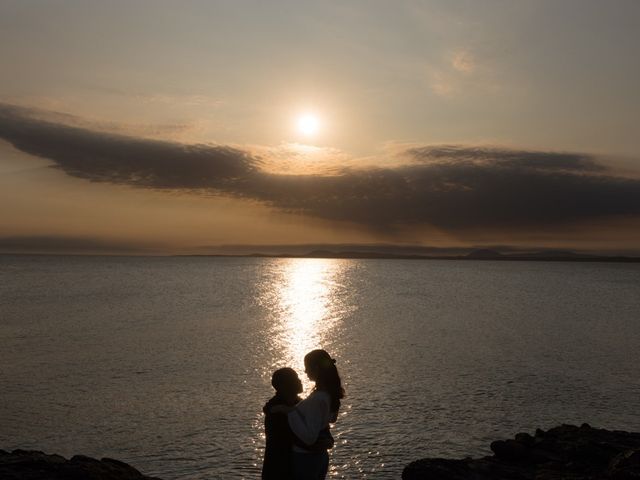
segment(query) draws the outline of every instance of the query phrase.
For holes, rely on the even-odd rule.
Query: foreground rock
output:
[[[624,480],[640,480],[640,433],[633,433],[592,428],[584,423],[581,427],[564,425],[545,431],[537,430],[534,437],[524,432],[517,434],[514,439],[493,442],[490,446],[495,455],[477,459],[425,459],[412,462],[403,470],[402,480],[499,480],[503,479],[518,480],[590,480],[601,479]]]
[[[143,475],[139,471],[125,463],[113,459],[105,458],[98,460],[88,457],[77,455],[68,460],[58,455],[48,455],[38,451],[15,450],[11,453],[0,449],[0,479],[5,480],[160,480],[156,478]]]

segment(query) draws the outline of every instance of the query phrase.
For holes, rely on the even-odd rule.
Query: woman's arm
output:
[[[319,394],[315,394],[299,404],[293,411],[288,414],[288,422],[292,431],[301,441],[307,445],[313,445],[316,441],[320,432],[327,426],[329,418],[329,402],[326,395]]]

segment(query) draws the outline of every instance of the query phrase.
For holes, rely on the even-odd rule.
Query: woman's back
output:
[[[322,431],[327,429],[330,422],[335,421],[335,415],[330,410],[331,399],[329,393],[322,391],[314,391],[305,399],[298,403],[294,410],[288,414],[289,425],[294,434],[304,443],[308,445],[314,444]],[[299,447],[294,445],[294,451],[305,452],[305,450]]]
[[[317,349],[310,352],[304,358],[305,371],[309,379],[315,383],[314,391],[292,411],[288,415],[288,423],[295,435],[306,445],[312,445],[324,431],[330,436],[328,429],[330,423],[335,422],[340,406],[340,399],[344,397],[344,392],[336,366],[336,361],[324,350]],[[294,445],[293,454],[293,468],[295,480],[325,480],[328,471],[329,457],[327,450],[319,452],[309,452]]]

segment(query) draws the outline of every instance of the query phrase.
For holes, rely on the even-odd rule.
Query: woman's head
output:
[[[331,411],[338,412],[340,405],[340,401],[344,396],[344,390],[342,387],[340,378],[335,364],[335,360],[324,350],[319,349],[309,352],[304,359],[305,371],[310,380],[316,383],[316,390],[326,391],[331,396]]]

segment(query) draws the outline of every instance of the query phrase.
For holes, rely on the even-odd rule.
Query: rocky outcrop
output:
[[[591,480],[600,479],[623,480],[640,480],[640,433],[599,429],[584,424],[580,427],[564,425],[545,431],[537,430],[534,436],[527,433],[518,433],[514,439],[495,441],[490,445],[494,455],[477,459],[467,458],[458,460],[450,459],[425,459],[412,462],[403,470],[402,480],[535,480]]]
[[[156,478],[143,475],[139,471],[127,464],[117,460],[106,458],[99,460],[80,455],[75,456],[68,460],[58,455],[49,455],[39,451],[15,450],[11,452],[0,450],[0,479],[5,480],[160,480]]]

